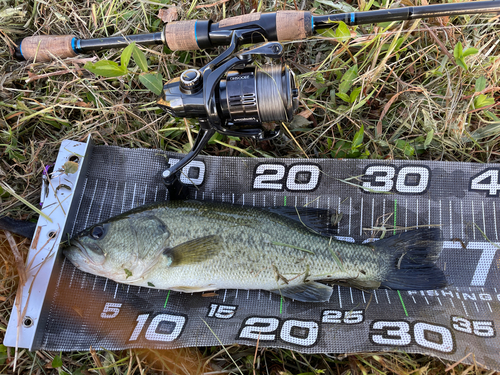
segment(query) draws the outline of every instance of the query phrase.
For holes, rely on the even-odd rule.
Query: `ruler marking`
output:
[[[342,303],[341,294],[340,287],[338,284],[338,288],[339,302],[340,308],[342,308]]]
[[[366,304],[365,294],[363,290],[362,292],[363,302]]]
[[[129,293],[130,285],[129,286],[128,284],[126,293],[128,294]]]
[[[372,198],[372,204],[371,221],[371,229],[372,227],[371,233],[372,238],[374,234],[373,228],[374,226],[374,198]]]
[[[382,218],[384,224],[386,219],[386,217],[385,219],[386,207],[386,200],[384,197],[383,202],[383,213]]]
[[[270,302],[272,298],[272,294],[274,293],[270,292],[269,293],[269,298]]]
[[[242,194],[242,205],[245,205],[245,194]]]
[[[92,289],[93,291],[95,288],[96,283],[97,279],[97,276],[95,276],[95,277]]]
[[[202,192],[202,200],[205,200],[205,192]]]
[[[429,302],[428,300],[425,295],[424,298],[428,306]]]
[[[249,299],[249,296],[250,290],[247,290],[247,295],[246,299]]]
[[[70,278],[69,288],[73,287],[72,286],[72,284],[74,276],[76,270],[76,266],[75,269],[74,267]]]
[[[387,288],[386,290],[385,290],[389,305],[390,303],[391,305],[391,302],[388,292]]]
[[[407,231],[408,223],[408,199],[405,199],[405,232]]]
[[[164,305],[164,307],[165,309],[170,295],[170,292],[172,291],[168,290],[166,298]]]
[[[442,226],[442,200],[439,200],[439,219],[440,229]]]
[[[354,304],[353,295],[351,286],[349,289],[350,291],[351,303]]]
[[[450,199],[449,202],[449,217],[450,225],[449,223],[450,233],[450,238],[453,238],[453,231],[452,214],[452,203]]]
[[[117,299],[116,298],[118,287],[118,283],[116,283],[116,286],[114,294],[113,299]]]
[[[411,296],[412,298],[414,303],[416,304],[417,303],[413,295]]]
[[[263,202],[262,206],[265,207],[266,205],[266,196],[264,193],[263,198]]]
[[[463,201],[460,201],[461,209],[461,226],[462,238],[466,237],[465,236],[464,231],[464,226],[463,209]]]
[[[483,226],[483,232],[486,237],[487,237],[486,229],[485,212],[484,205],[484,201],[481,202],[482,206],[482,210]]]
[[[235,300],[238,298],[238,289],[236,289]]]
[[[351,234],[351,227],[352,211],[352,197],[350,197],[349,202],[349,218],[348,231],[349,237]]]
[[[396,233],[397,219],[397,199],[395,199],[394,202],[394,224],[393,235],[397,234]]]
[[[104,204],[107,193],[109,181],[107,180],[106,179],[106,184],[103,197],[101,203],[98,216],[97,219],[97,221],[100,221],[100,216],[101,218],[102,211]]]
[[[258,293],[258,295],[257,299],[260,300],[261,291],[259,288]]]
[[[439,301],[440,306],[442,306],[442,305],[441,301],[439,297],[437,297],[438,303]]]
[[[107,284],[109,279],[107,277],[105,283],[103,290],[104,292],[106,290]]]
[[[494,224],[496,240],[498,241],[498,234],[497,223],[496,210],[495,201],[493,201],[493,210]]]
[[[143,204],[144,206],[146,202],[147,188],[148,185],[146,183],[144,190]]]
[[[224,193],[221,194],[221,200],[223,204],[224,202]]]
[[[96,179],[96,182],[94,190],[92,194],[92,196],[90,204],[88,208],[88,209],[84,226],[86,229],[88,226],[88,222],[91,210],[92,210],[92,205],[94,202],[94,200],[98,184],[98,179]]]
[[[277,199],[276,195],[274,195],[273,198],[273,206],[276,207]]]
[[[463,301],[461,301],[462,305],[466,315],[469,316],[468,312]]]
[[[428,202],[428,228],[430,228],[431,220],[431,201],[429,197]]]
[[[364,197],[361,197],[361,201],[360,218],[360,231],[359,235],[362,236],[363,223],[363,219],[364,201]]]
[[[158,186],[156,186],[155,189],[154,202],[158,201],[157,200]],[[195,197],[196,199],[196,195],[195,193]]]
[[[83,289],[84,288],[87,276],[87,273],[84,273],[81,284],[81,287],[79,288]]]
[[[223,302],[225,302],[227,294],[227,289],[225,289],[223,298]]]
[[[476,302],[474,302],[475,307],[477,311],[478,313],[479,311],[479,310]]]
[[[417,197],[416,202],[416,227],[418,230],[419,222],[419,201]]]
[[[121,214],[124,210],[124,207],[126,195],[127,187],[127,182],[125,182],[124,187],[124,192],[122,200],[122,204],[120,212]]]
[[[87,182],[88,179],[86,178],[84,182],[84,184],[82,192],[80,199],[75,217],[76,218],[80,210],[81,205],[83,198],[85,190],[86,190]],[[74,229],[77,221],[75,218],[73,225],[71,233],[72,234],[74,233]],[[59,284],[58,282],[57,287]]]
[[[406,316],[408,316],[408,315],[403,299],[399,290],[397,290],[397,292],[398,294],[402,305]]]
[[[139,294],[141,290],[141,286],[140,288],[139,286],[137,294]]]
[[[195,194],[195,201],[197,198],[198,192],[196,189]]]
[[[473,227],[472,225],[473,234],[473,238],[475,241],[476,237],[476,229],[475,225],[476,225],[475,219],[474,206],[474,202],[472,199],[471,203],[472,215],[472,221]]]
[[[328,197],[327,200],[327,209],[330,210],[330,197]]]
[[[255,208],[255,194],[252,195],[253,199],[252,197],[253,201],[252,199],[252,204]]]
[[[450,298],[450,301],[453,307],[454,309],[455,307],[455,306],[452,298]]]
[[[379,302],[378,303],[378,298],[375,290],[373,291],[375,298],[377,305]]]
[[[488,307],[490,311],[491,313],[492,311],[492,310],[489,302],[487,302]]]

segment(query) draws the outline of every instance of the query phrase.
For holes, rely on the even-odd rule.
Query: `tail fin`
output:
[[[373,243],[373,246],[382,254],[387,254],[389,260],[387,270],[384,279],[381,284],[382,287],[399,290],[427,290],[443,288],[447,285],[446,278],[443,271],[436,266],[435,263],[439,257],[443,246],[441,231],[439,228],[420,228],[384,239]]]

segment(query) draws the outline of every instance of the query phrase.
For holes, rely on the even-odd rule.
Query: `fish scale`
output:
[[[306,218],[311,214],[305,209],[296,209],[298,221],[270,210],[219,203],[192,201],[172,201],[135,209],[92,227],[77,236],[65,253],[73,264],[84,271],[132,285],[179,291],[198,292],[221,289],[263,289],[302,301],[318,302],[327,300],[333,292],[331,288],[317,281],[340,283],[363,289],[372,289],[381,286],[404,288],[409,281],[413,289],[435,289],[444,285],[442,272],[432,264],[439,254],[439,230],[421,229],[367,245],[354,244],[319,235],[302,223],[301,214]],[[422,283],[406,280],[422,276]],[[401,269],[401,262],[411,262]]]

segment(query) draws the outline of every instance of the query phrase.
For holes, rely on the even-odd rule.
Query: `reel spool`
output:
[[[192,150],[181,160],[163,173],[164,182],[169,186],[176,180],[176,173],[194,158],[198,154],[215,132],[226,135],[250,137],[260,141],[277,137],[280,129],[268,131],[262,127],[262,122],[290,122],[298,105],[298,90],[295,83],[295,76],[288,66],[282,64],[257,66],[252,64],[255,55],[260,55],[273,58],[282,57],[283,46],[276,42],[267,43],[235,53],[238,41],[243,39],[250,29],[233,31],[231,45],[225,52],[201,69],[189,69],[165,84],[162,95],[157,104],[174,117],[199,118],[200,130]]]

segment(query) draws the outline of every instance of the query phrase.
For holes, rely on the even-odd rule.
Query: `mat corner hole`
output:
[[[34,323],[34,321],[31,317],[27,316],[23,319],[22,325],[23,323],[23,327],[28,328],[32,327]]]

